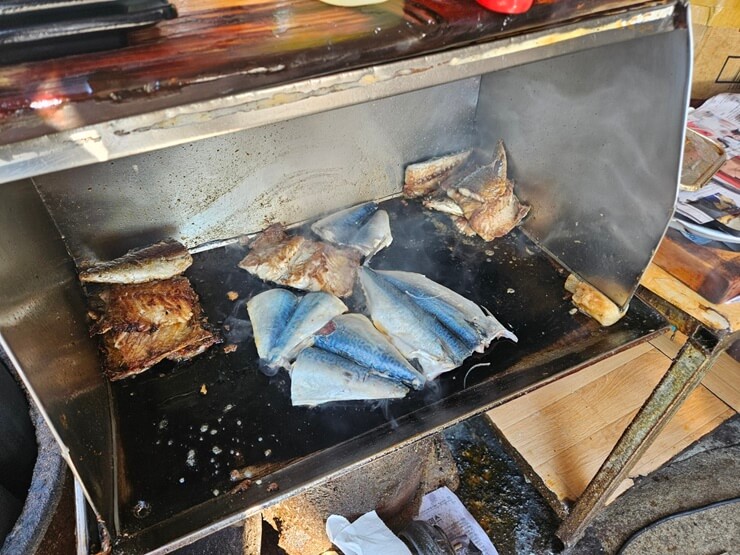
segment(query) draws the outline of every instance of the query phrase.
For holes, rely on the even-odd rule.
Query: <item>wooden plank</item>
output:
[[[705,378],[702,383],[716,396],[736,411],[740,411],[740,362],[736,361],[726,353],[723,353],[715,363]]]
[[[648,342],[653,346],[662,352],[663,354],[672,359],[676,357],[680,349],[687,339],[685,335],[679,332],[671,333],[670,332],[652,339]]]
[[[716,397],[712,400],[710,391],[701,386],[692,393],[673,419],[666,427],[653,444],[638,462],[631,474],[632,478],[646,475],[658,468],[689,445],[710,432],[720,424],[735,414],[734,410],[721,403],[717,403]],[[633,479],[625,480],[610,498],[607,503],[611,502],[632,485]]]
[[[527,397],[514,401],[522,412],[531,412],[529,417],[514,423],[495,418],[495,408],[492,417],[511,443],[529,460],[530,455],[534,459],[543,463],[559,457],[562,452],[580,443],[591,441],[602,430],[623,416],[639,408],[670,364],[670,360],[654,348],[633,360],[614,369],[600,378],[533,412],[527,406],[529,402]]]
[[[562,499],[575,499],[580,495],[637,411],[671,363],[671,359],[656,348],[650,347],[646,351],[626,352],[618,365],[609,359],[582,371],[586,376],[579,380],[571,379],[572,389],[568,392],[562,386],[563,381],[548,385],[533,394],[512,401],[487,413],[507,438],[556,494]],[[725,404],[703,385],[691,395],[635,467],[633,476],[652,471],[694,441],[734,414],[734,410]],[[549,389],[555,385],[552,397],[548,400]],[[627,488],[630,482],[624,482],[619,491]]]
[[[712,330],[732,332],[740,330],[740,303],[714,304],[705,299],[655,264],[650,264],[640,283],[654,293],[690,315]]]
[[[667,233],[655,255],[654,262],[704,298],[714,303],[723,303],[740,294],[740,253],[696,244],[683,237],[677,230],[669,229]]]
[[[526,403],[518,403],[510,402],[495,408],[490,411],[495,421],[505,422],[510,426],[525,419],[564,397],[611,372],[621,366],[650,351],[652,347],[649,343],[645,342],[590,366],[528,394]]]

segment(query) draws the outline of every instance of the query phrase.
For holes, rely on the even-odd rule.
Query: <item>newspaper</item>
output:
[[[708,100],[700,107],[689,114],[687,120],[688,126],[698,132],[717,141],[723,145],[727,154],[727,160],[714,178],[721,183],[740,192],[740,94],[727,93],[718,95]]]
[[[418,518],[442,529],[453,544],[458,545],[457,553],[472,555],[476,554],[489,555],[498,555],[496,548],[478,523],[454,493],[445,486],[425,495],[419,511]],[[474,545],[465,546],[468,541]]]
[[[728,159],[708,184],[697,191],[680,191],[676,210],[677,214],[687,220],[704,225],[709,224],[715,229],[732,236],[740,235],[740,94],[721,94],[710,99],[699,108],[688,115],[688,126],[696,131],[717,141],[725,147]]]

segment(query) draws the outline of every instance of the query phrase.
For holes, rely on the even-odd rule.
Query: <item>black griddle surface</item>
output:
[[[284,370],[271,378],[260,372],[244,301],[272,286],[235,267],[248,250],[237,244],[196,254],[188,275],[212,324],[245,334],[234,353],[224,354],[222,345],[180,366],[164,362],[138,377],[111,384],[120,442],[119,483],[121,533],[130,534],[154,526],[140,545],[169,541],[174,537],[289,492],[382,450],[497,404],[502,398],[524,392],[647,337],[666,326],[664,320],[635,297],[626,318],[607,329],[580,313],[571,314],[572,306],[563,286],[567,274],[519,230],[491,243],[466,238],[454,231],[446,216],[421,210],[420,204],[396,199],[381,204],[389,212],[394,241],[371,261],[372,268],[418,271],[490,309],[519,339],[519,343],[496,341],[486,353],[472,355],[461,368],[441,376],[420,392],[412,392],[404,399],[380,402],[341,402],[314,408],[291,407],[288,375]],[[269,474],[242,494],[231,494],[230,470],[261,464]],[[268,492],[268,484],[280,478],[280,490]],[[228,301],[227,291],[239,292],[239,301]],[[489,367],[478,367],[465,376],[472,365],[487,361]],[[361,305],[358,291],[348,304]]]

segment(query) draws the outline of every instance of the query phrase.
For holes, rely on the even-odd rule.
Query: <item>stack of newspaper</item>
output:
[[[688,126],[699,133],[716,141],[724,146],[727,156],[727,160],[707,185],[696,191],[680,191],[676,211],[677,216],[672,225],[696,242],[719,241],[735,251],[740,249],[740,94],[721,94],[707,101],[698,109],[691,112],[688,117]]]

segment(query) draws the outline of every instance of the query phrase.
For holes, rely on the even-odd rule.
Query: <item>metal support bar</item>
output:
[[[609,497],[629,474],[635,464],[688,396],[699,384],[716,359],[732,341],[735,334],[719,339],[703,327],[699,327],[689,339],[661,380],[622,435],[609,455],[574,506],[569,516],[562,523],[556,534],[566,546],[575,544]]]

